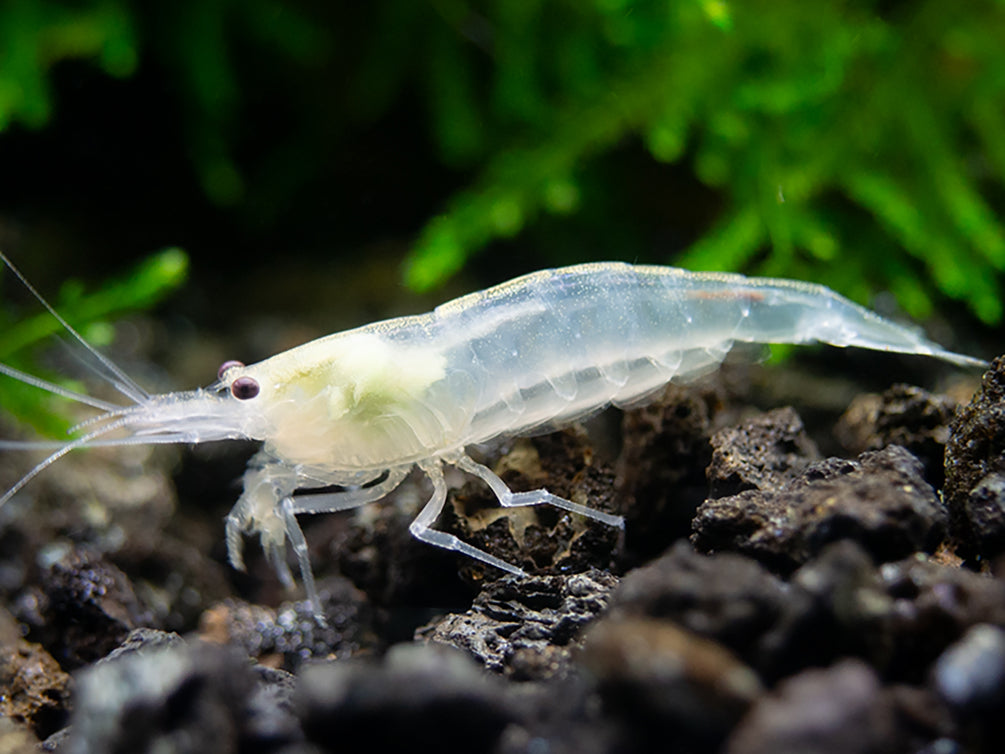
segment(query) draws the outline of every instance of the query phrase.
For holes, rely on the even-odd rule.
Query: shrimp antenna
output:
[[[150,399],[150,394],[146,391],[113,362],[96,349],[81,335],[48,303],[4,253],[0,250],[0,258],[27,289],[42,305],[72,336],[81,345],[106,369],[117,379],[109,381],[118,391],[135,402],[139,403]]]
[[[125,426],[129,421],[129,417],[122,417],[107,425],[64,444],[38,464],[0,497],[0,507],[6,503],[30,481],[41,472],[74,449],[86,446],[94,440],[112,431]]]
[[[45,391],[104,411],[115,412],[123,408],[122,406],[101,400],[72,390],[19,370],[0,362],[0,374],[10,377],[18,381]]]

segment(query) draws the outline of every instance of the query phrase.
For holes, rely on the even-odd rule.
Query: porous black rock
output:
[[[953,423],[945,454],[945,481],[944,496],[949,508],[951,532],[958,541],[960,554],[967,557],[991,558],[1005,551],[1005,538],[1002,534],[1001,518],[996,514],[1002,504],[997,489],[996,475],[1005,474],[1005,356],[998,356],[985,373],[980,388],[968,404],[960,408]],[[975,492],[983,484],[983,489]]]
[[[697,507],[707,496],[708,488],[705,470],[711,460],[712,450],[710,439],[716,420],[726,401],[725,389],[716,382],[709,385],[679,385],[671,383],[651,403],[625,412],[622,422],[622,449],[616,464],[618,498],[626,519],[626,557],[629,565],[638,564],[658,555],[672,542],[690,535],[690,522]]]
[[[69,713],[72,682],[70,676],[62,670],[56,661],[38,644],[27,641],[21,637],[18,627],[6,611],[0,610],[0,719],[11,722],[0,737],[0,751],[6,751],[2,745],[9,745],[8,736],[19,738],[18,727],[14,723],[24,726],[40,738],[45,738],[64,726]]]
[[[620,585],[611,595],[610,612],[613,617],[644,616],[672,621],[684,629],[718,642],[737,654],[766,677],[774,675],[771,665],[775,647],[788,646],[788,615],[805,608],[805,597],[751,558],[728,553],[709,556],[698,553],[686,542],[679,542],[660,558],[625,575]]]
[[[786,680],[771,694],[760,699],[730,737],[725,748],[726,754],[777,754],[781,752],[799,752],[803,754],[844,754],[848,752],[879,752],[892,751],[896,741],[897,723],[893,704],[885,694],[876,673],[860,660],[845,660],[829,668],[809,670]]]
[[[134,628],[151,624],[154,618],[139,600],[128,577],[102,555],[85,548],[73,548],[44,571],[34,602],[37,606],[37,615],[21,616],[33,629],[33,634],[48,650],[64,669],[72,670],[98,660],[119,645]]]
[[[609,591],[618,583],[618,579],[605,571],[593,569],[584,573],[559,576],[538,576],[522,579],[505,579],[487,584],[467,612],[442,616],[416,632],[416,638],[435,644],[449,645],[464,650],[488,669],[520,680],[549,678],[564,675],[568,671],[571,650],[581,630],[607,607]]]
[[[956,737],[965,743],[968,750],[978,752],[1000,752],[1002,738],[1005,733],[1005,630],[999,625],[979,624],[973,626],[938,658],[931,671],[931,684],[939,696],[951,709],[957,725]]]
[[[921,463],[900,446],[890,446],[882,450],[863,453],[856,460],[828,459],[809,465],[796,478],[776,490],[748,490],[733,496],[705,501],[695,516],[692,540],[699,550],[707,552],[733,551],[748,554],[781,573],[790,572],[832,542],[842,539],[854,539],[878,561],[894,560],[918,551],[932,552],[945,536],[947,520],[945,508],[930,485],[923,479]]]
[[[622,534],[619,529],[548,505],[502,508],[496,497],[483,481],[474,480],[448,496],[448,514],[445,527],[463,540],[512,564],[537,572],[572,572],[611,565]],[[561,431],[530,438],[519,438],[493,466],[494,472],[515,492],[543,489],[566,499],[609,513],[620,513],[614,494],[615,473],[612,465],[595,451],[591,438],[581,426],[575,425]],[[478,584],[500,572],[475,559],[464,557],[459,560],[459,571],[468,581]]]
[[[842,416],[835,428],[835,433],[844,448],[854,454],[881,449],[889,445],[899,445],[907,449],[922,462],[926,480],[937,489],[943,486],[945,449],[957,402],[947,395],[935,394],[918,387],[904,384],[897,384],[880,394],[864,394],[857,397]]]
[[[123,656],[135,653],[149,654],[153,652],[166,649],[179,648],[185,646],[185,640],[176,633],[142,627],[131,630],[123,642],[107,655],[97,662],[102,663],[107,663]]]
[[[970,628],[964,636],[945,651],[938,659],[933,668],[933,684],[941,696],[954,708],[963,714],[978,715],[990,712],[999,713],[1005,710],[1005,631],[1001,627],[988,624],[978,624]]]
[[[713,451],[711,461],[706,471],[710,487],[709,498],[719,498],[735,495],[746,490],[769,490],[777,488],[794,478],[812,462],[820,458],[819,450],[806,433],[800,416],[790,407],[783,407],[746,420],[737,425],[724,428],[712,435],[711,440]]]
[[[1005,551],[1005,472],[993,472],[984,477],[970,490],[963,502],[963,512],[972,541],[978,552],[987,557],[995,558]]]
[[[970,627],[980,623],[1005,624],[1005,582],[918,555],[876,566],[869,554],[851,539],[830,544],[785,580],[749,557],[728,553],[707,556],[696,552],[685,543],[678,543],[665,556],[625,575],[610,597],[609,616],[662,618],[726,646],[770,684],[808,667],[828,665],[846,657],[859,657],[884,674],[884,678],[917,684],[923,682],[931,663]]]
[[[578,660],[597,681],[600,695],[607,710],[634,731],[637,738],[656,742],[674,739],[679,747],[686,739],[694,746],[713,747],[720,742],[763,690],[757,674],[721,644],[680,627],[671,621],[637,617],[613,617],[599,621],[586,630]]]
[[[274,608],[249,603],[235,599],[228,599],[206,610],[200,621],[199,636],[208,641],[239,646],[251,657],[278,659],[284,669],[292,671],[304,660],[333,656],[348,657],[363,647],[373,643],[373,612],[365,596],[346,579],[339,577],[328,577],[318,582],[321,609],[326,619],[323,625],[317,621],[312,604],[306,600],[286,602]]]
[[[59,750],[74,754],[88,754],[92,752],[138,752],[149,751],[182,752],[213,751],[266,750],[303,740],[296,720],[289,711],[288,697],[291,685],[287,674],[263,669],[257,671],[241,651],[204,643],[182,644],[173,643],[146,651],[132,651],[97,664],[79,673],[69,736]],[[274,713],[269,717],[254,713],[267,704]]]
[[[340,751],[398,751],[439,753],[446,751],[491,751],[507,724],[519,717],[507,697],[505,684],[479,667],[473,660],[457,650],[435,645],[396,645],[381,660],[355,659],[306,666],[299,676],[293,704],[308,740],[327,750],[336,748]]]

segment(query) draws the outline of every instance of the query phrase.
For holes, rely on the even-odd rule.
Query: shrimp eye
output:
[[[245,366],[242,362],[234,360],[229,360],[220,365],[218,372],[218,379],[222,380],[225,373],[230,369],[234,367],[241,367]]]
[[[246,376],[241,376],[234,380],[230,389],[234,397],[240,400],[248,400],[253,398],[259,394],[260,388],[259,383],[253,378]]]

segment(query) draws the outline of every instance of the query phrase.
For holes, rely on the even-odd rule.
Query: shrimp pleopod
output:
[[[434,527],[448,494],[442,466],[453,466],[486,482],[502,506],[550,505],[621,528],[623,519],[539,490],[513,493],[498,476],[466,455],[467,446],[567,423],[609,405],[634,406],[672,380],[689,381],[717,367],[735,343],[823,343],[937,357],[964,366],[980,366],[983,361],[942,349],[911,328],[892,323],[820,285],[716,273],[693,273],[669,267],[598,263],[537,272],[445,304],[428,313],[388,320],[315,340],[254,364],[224,363],[210,388],[151,396],[103,356],[95,354],[112,382],[133,404],[122,407],[75,393],[0,364],[0,373],[92,405],[103,411],[0,498],[1,505],[44,468],[76,447],[140,443],[194,443],[236,438],[260,440],[263,444],[243,477],[243,492],[225,521],[230,563],[241,569],[243,534],[256,534],[285,584],[293,583],[285,558],[286,541],[293,546],[309,599],[320,613],[306,545],[296,515],[352,509],[386,496],[417,466],[430,480],[433,493],[409,528],[422,541],[459,552],[519,576],[523,570]],[[296,493],[310,487],[338,487],[338,491]]]

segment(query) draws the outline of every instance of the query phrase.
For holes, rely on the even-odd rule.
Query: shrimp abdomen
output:
[[[735,343],[805,343],[817,340],[834,345],[930,355],[963,364],[981,363],[943,350],[912,329],[888,321],[819,285],[718,273],[693,273],[670,267],[601,263],[538,272],[440,307],[433,313],[430,327],[453,369],[464,369],[481,388],[465,442],[476,442],[504,433],[516,434],[543,425],[571,420],[611,403],[628,405],[672,380],[689,381],[717,367]]]

